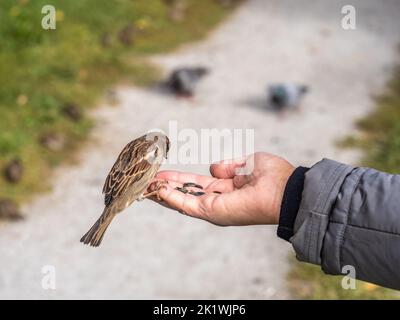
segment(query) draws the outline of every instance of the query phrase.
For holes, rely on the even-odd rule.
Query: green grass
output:
[[[0,197],[12,198],[17,201],[25,200],[36,192],[47,188],[48,177],[53,167],[70,158],[71,153],[87,135],[92,125],[91,120],[86,117],[79,121],[72,121],[63,115],[62,108],[69,103],[75,103],[83,110],[95,106],[105,89],[111,85],[123,81],[145,86],[159,77],[158,69],[146,62],[147,55],[168,51],[187,41],[201,39],[232,9],[222,7],[216,0],[186,0],[187,6],[185,18],[179,22],[175,22],[170,19],[167,1],[157,0],[116,0],[112,1],[84,0],[77,1],[45,0],[1,0],[0,8],[0,169],[11,159],[20,157],[26,170],[23,179],[19,184],[9,184],[0,176]],[[58,152],[51,152],[42,147],[38,141],[42,135],[54,132],[65,137],[66,147]],[[41,7],[49,4],[54,5],[57,10],[57,30],[42,30],[41,25]],[[131,24],[135,29],[133,45],[129,46],[122,44],[118,37],[119,30]],[[106,34],[111,43],[105,47],[101,40]]]
[[[394,71],[392,79],[388,83],[386,90],[381,96],[375,98],[377,107],[366,117],[362,119],[357,123],[360,130],[360,135],[352,138],[348,138],[344,145],[361,148],[364,154],[362,165],[372,167],[384,171],[398,174],[400,171],[400,67]]]
[[[341,144],[345,147],[353,147],[360,148],[363,153],[362,165],[375,168],[387,172],[396,173],[400,173],[400,68],[397,68],[388,84],[384,93],[378,97],[375,98],[376,106],[372,112],[357,123],[360,132],[358,136],[348,138]],[[293,294],[298,297],[306,299],[400,299],[400,292],[383,288],[363,282],[357,281],[356,290],[344,290],[341,286],[342,277],[325,275],[320,269],[320,267],[301,263],[295,261],[291,272],[289,276],[289,284]]]
[[[293,260],[288,278],[289,288],[294,297],[302,299],[400,299],[400,292],[384,288],[368,283],[360,281],[356,281],[356,288],[347,290],[342,288],[341,284],[343,277],[341,276],[333,276],[324,274],[319,266],[298,262]]]

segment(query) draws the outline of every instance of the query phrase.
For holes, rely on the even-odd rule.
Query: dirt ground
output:
[[[101,299],[154,298],[218,299],[244,298],[267,299],[290,298],[285,282],[291,245],[276,237],[276,226],[266,226],[221,228],[177,214],[149,201],[136,202],[113,222],[100,248],[94,249],[82,245],[78,240],[103,210],[102,184],[119,151],[127,142],[153,128],[168,130],[168,120],[176,120],[179,128],[243,128],[254,129],[256,150],[272,152],[286,157],[295,165],[311,165],[324,157],[352,163],[357,163],[358,154],[336,148],[335,142],[353,131],[353,122],[373,106],[371,95],[380,91],[395,61],[400,23],[398,16],[400,5],[398,1],[352,1],[357,11],[357,29],[349,32],[341,28],[341,8],[347,1],[283,1],[249,0],[205,41],[187,46],[171,54],[153,59],[167,71],[179,65],[201,64],[210,67],[213,72],[201,83],[195,102],[178,100],[151,89],[147,90],[130,87],[118,88],[117,93],[120,104],[114,107],[103,104],[92,115],[99,120],[91,141],[79,157],[79,165],[60,168],[57,172],[52,191],[25,205],[23,210],[28,217],[24,222],[0,226],[0,298],[65,298],[70,299],[97,298]],[[312,88],[304,102],[300,111],[281,118],[264,109],[266,87],[269,82],[290,81],[305,83]],[[47,265],[54,266],[56,274],[56,290],[42,289],[42,268]],[[206,165],[167,165],[166,167],[207,174]]]

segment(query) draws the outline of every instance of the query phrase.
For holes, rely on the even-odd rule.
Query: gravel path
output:
[[[167,70],[182,64],[206,64],[214,71],[201,85],[195,102],[179,101],[151,90],[124,88],[117,90],[121,104],[117,107],[103,106],[95,111],[98,125],[86,150],[80,154],[80,165],[58,169],[52,192],[37,199],[23,208],[29,217],[25,222],[3,226],[0,230],[0,298],[267,298],[289,298],[284,278],[288,268],[287,259],[291,246],[275,237],[276,227],[263,226],[236,228],[220,228],[176,214],[149,201],[135,204],[113,222],[102,246],[96,250],[79,244],[79,238],[103,210],[101,190],[104,179],[118,152],[130,140],[151,128],[168,129],[168,120],[178,120],[178,128],[251,128],[255,130],[255,147],[285,156],[297,165],[310,165],[326,156],[348,162],[357,162],[357,154],[337,149],[333,142],[351,132],[353,120],[366,113],[372,104],[371,94],[379,91],[395,59],[395,46],[400,26],[398,1],[352,1],[357,9],[357,31],[344,31],[340,26],[342,1],[280,1],[253,0],[246,3],[206,41],[185,47],[171,55],[153,58]],[[311,85],[312,93],[305,99],[302,111],[281,119],[261,108],[266,83],[282,80],[300,81]],[[53,265],[56,271],[56,290],[44,290],[41,285],[43,265]],[[201,165],[177,166],[168,166],[207,174],[207,168]]]

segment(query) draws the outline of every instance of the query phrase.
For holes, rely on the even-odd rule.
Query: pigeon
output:
[[[285,110],[298,108],[300,104],[302,98],[309,90],[308,86],[304,85],[298,85],[290,83],[285,83],[281,84],[277,84],[269,86],[268,91],[269,98],[269,102],[272,108],[278,111],[283,111]]]
[[[193,97],[196,85],[200,80],[203,77],[209,73],[209,69],[202,67],[196,67],[192,68],[186,67],[184,68],[180,68],[173,71],[167,83],[168,87],[178,96],[183,97]]]

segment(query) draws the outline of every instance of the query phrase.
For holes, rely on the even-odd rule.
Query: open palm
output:
[[[159,195],[162,200],[162,204],[193,217],[202,219],[221,226],[260,224],[277,224],[279,220],[279,212],[285,185],[294,168],[290,163],[279,157],[266,153],[256,153],[248,157],[240,160],[223,161],[210,166],[211,176],[200,175],[175,171],[162,171],[157,174],[156,179],[168,181],[167,186],[159,190]],[[175,188],[189,182],[201,185],[205,194],[200,196],[184,193]]]

